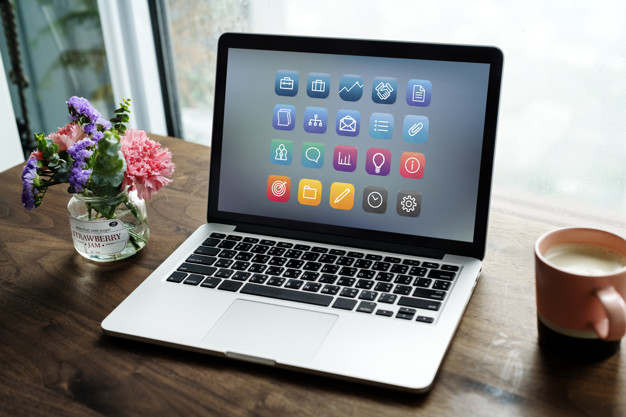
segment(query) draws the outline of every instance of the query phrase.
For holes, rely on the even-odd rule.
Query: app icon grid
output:
[[[361,134],[361,113],[358,109],[358,102],[364,100],[363,93],[367,84],[371,85],[371,102],[382,105],[394,105],[398,96],[398,80],[392,77],[380,76],[368,81],[359,75],[343,74],[334,89],[330,74],[313,72],[307,74],[306,95],[308,99],[328,99],[333,92],[346,103],[354,103],[355,108],[346,108],[336,111],[334,133],[340,138],[358,138]],[[372,139],[393,140],[399,135],[405,143],[418,144],[427,142],[429,133],[429,118],[413,110],[431,105],[432,85],[429,80],[414,78],[406,83],[406,108],[403,118],[401,132],[394,132],[394,114],[382,111],[365,115],[369,120],[367,135]],[[350,173],[359,170],[359,152],[356,147],[349,145],[303,141],[300,154],[300,165],[307,168],[323,168],[327,148],[333,155],[332,167],[336,173]],[[374,176],[387,176],[392,174],[392,153],[386,148],[369,147],[362,157],[365,163],[362,167],[367,174]],[[319,105],[306,106],[303,112],[302,129],[305,134],[329,135],[328,124],[330,116],[327,108]],[[389,191],[385,187],[363,186],[361,209],[366,212],[378,214],[387,212],[389,201]],[[352,183],[333,182],[328,191],[328,204],[334,209],[353,210],[356,189]],[[401,178],[420,179],[424,176],[425,156],[418,152],[403,152],[395,157],[400,159],[400,165],[397,173]],[[421,211],[422,193],[412,190],[396,191],[396,214],[406,217],[418,217]],[[324,187],[318,179],[301,178],[299,182],[297,199],[300,204],[316,206],[323,202]],[[276,70],[275,90],[276,96],[295,97],[299,94],[299,72],[292,70]],[[279,103],[274,107],[272,124],[275,130],[290,131],[296,130],[297,111],[295,105]],[[267,191],[268,200],[286,203],[290,198],[290,177],[272,175],[268,178]],[[273,139],[271,145],[270,159],[273,164],[290,165],[295,159],[293,142],[289,140]]]

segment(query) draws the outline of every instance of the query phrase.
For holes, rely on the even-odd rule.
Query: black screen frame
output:
[[[386,244],[385,250],[418,255],[441,257],[446,253],[483,259],[485,252],[495,146],[495,141],[503,61],[503,55],[499,48],[488,46],[476,46],[399,42],[371,40],[232,33],[225,33],[220,37],[218,44],[209,191],[207,222],[237,225],[240,230],[360,247],[381,249],[381,242]],[[469,242],[401,234],[313,223],[222,211],[218,210],[226,83],[228,64],[228,52],[231,48],[366,56],[378,57],[484,63],[489,65],[488,86],[480,167],[473,241]]]

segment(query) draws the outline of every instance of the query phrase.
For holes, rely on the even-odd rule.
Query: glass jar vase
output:
[[[116,195],[108,196],[93,196],[81,194],[74,194],[68,204],[72,237],[75,248],[79,254],[91,260],[101,262],[108,262],[128,258],[136,253],[144,247],[149,237],[149,230],[147,218],[145,201],[137,196],[136,191],[129,191],[125,190]]]

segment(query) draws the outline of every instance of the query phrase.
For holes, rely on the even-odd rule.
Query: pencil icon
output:
[[[334,204],[338,203],[344,199],[350,192],[350,188],[346,188],[342,193],[335,198],[334,203]]]
[[[335,209],[346,210],[351,210],[353,207],[355,191],[353,184],[336,182],[331,184],[330,194],[329,199],[329,203],[331,207]]]

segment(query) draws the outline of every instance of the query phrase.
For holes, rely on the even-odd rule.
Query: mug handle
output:
[[[626,333],[626,303],[619,293],[611,286],[596,291],[596,294],[600,300],[605,310],[608,317],[591,323],[594,330],[601,339],[609,341],[616,341],[621,339]]]

